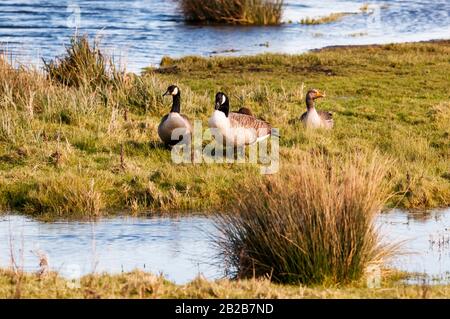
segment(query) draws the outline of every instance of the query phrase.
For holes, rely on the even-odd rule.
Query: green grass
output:
[[[220,23],[246,25],[277,25],[281,23],[283,8],[283,0],[179,0],[179,4],[187,22],[204,23]]]
[[[176,83],[182,91],[182,111],[192,119],[201,119],[205,128],[213,107],[213,97],[220,89],[229,94],[233,111],[245,106],[280,129],[281,172],[285,165],[297,163],[305,153],[315,151],[340,156],[356,150],[368,153],[374,150],[396,162],[386,177],[392,182],[394,195],[386,206],[423,209],[450,205],[450,129],[448,122],[450,115],[450,96],[448,85],[450,42],[437,42],[328,49],[301,55],[262,55],[233,58],[218,57],[212,58],[188,57],[177,60],[166,58],[163,69],[150,69],[142,76],[127,74],[106,85],[92,85],[90,80],[71,86],[49,79],[47,73],[25,68],[12,68],[8,62],[0,59],[0,205],[3,210],[15,210],[38,216],[78,217],[112,213],[120,208],[135,212],[149,209],[162,211],[181,210],[226,210],[235,199],[231,195],[236,180],[245,184],[264,178],[256,165],[223,164],[219,165],[195,164],[174,165],[171,161],[170,152],[161,145],[156,130],[161,117],[170,110],[170,101],[160,97],[169,84]],[[332,131],[305,131],[297,119],[305,111],[304,94],[310,86],[326,91],[327,97],[318,103],[317,108],[334,111],[335,127]]]
[[[177,285],[167,280],[163,277],[139,271],[117,275],[102,274],[85,276],[79,281],[68,281],[54,273],[49,273],[42,276],[4,269],[0,269],[0,298],[104,298],[223,298],[255,298],[259,299],[276,298],[413,298],[448,298],[450,294],[450,285],[444,285],[429,286],[425,285],[405,285],[398,279],[404,279],[406,275],[389,271],[383,272],[380,288],[368,288],[366,280],[343,286],[319,286],[309,287],[301,285],[280,285],[272,283],[268,279],[260,280],[253,279],[234,281],[227,280],[209,281],[198,278],[184,285]]]

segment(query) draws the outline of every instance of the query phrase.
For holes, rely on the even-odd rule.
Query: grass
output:
[[[340,20],[344,17],[353,14],[351,13],[347,13],[343,12],[345,13],[333,13],[329,15],[321,17],[315,18],[309,18],[309,17],[301,19],[299,23],[306,25],[312,25],[323,24],[332,23]]]
[[[406,285],[398,281],[406,275],[384,270],[380,287],[376,288],[368,288],[365,280],[343,286],[319,286],[309,287],[301,285],[281,285],[275,284],[266,279],[259,280],[255,279],[232,281],[228,280],[208,281],[200,277],[184,285],[177,285],[160,276],[138,271],[116,275],[101,274],[82,277],[80,281],[69,281],[59,276],[55,273],[40,275],[5,269],[0,269],[0,298],[104,298],[223,298],[256,298],[260,299],[275,298],[413,298],[447,298],[450,294],[450,286],[446,285]]]
[[[246,25],[277,25],[281,23],[283,8],[283,0],[195,0],[180,0],[179,4],[187,22],[204,23],[220,23]]]
[[[226,264],[234,271],[236,278],[269,277],[275,282],[313,284],[353,282],[360,279],[369,265],[382,264],[384,259],[393,251],[392,247],[382,246],[374,224],[375,215],[383,208],[388,196],[389,187],[384,179],[390,164],[377,155],[367,158],[360,154],[351,156],[346,159],[331,157],[320,154],[308,155],[302,157],[297,164],[285,169],[283,173],[259,183],[243,185],[236,194],[237,200],[230,213],[217,215],[217,229],[224,235],[217,240]]]
[[[80,81],[80,85],[71,85],[50,79],[48,73],[22,66],[13,68],[11,61],[0,58],[0,207],[4,210],[14,210],[40,217],[82,217],[113,213],[119,209],[137,213],[144,210],[172,211],[177,210],[226,210],[235,199],[231,195],[237,180],[247,185],[264,178],[256,165],[228,164],[213,165],[205,164],[173,164],[168,150],[160,143],[156,130],[161,117],[170,110],[170,101],[160,97],[169,84],[176,83],[182,91],[182,111],[192,119],[200,119],[205,127],[213,108],[214,94],[220,90],[228,93],[233,111],[248,106],[256,116],[264,118],[280,129],[280,145],[281,169],[297,162],[307,153],[317,151],[340,157],[356,150],[367,153],[377,149],[381,157],[390,158],[396,162],[386,178],[393,182],[390,191],[395,194],[385,206],[418,209],[425,209],[450,205],[449,135],[450,95],[446,76],[450,71],[449,58],[450,42],[435,42],[327,49],[302,55],[276,55],[270,54],[233,58],[229,57],[166,59],[163,69],[149,69],[141,76],[127,74],[114,80],[114,84],[99,84],[95,81]],[[297,119],[305,111],[304,94],[310,86],[326,91],[328,97],[318,103],[317,108],[334,112],[335,128],[331,131],[305,131]],[[86,65],[86,72],[93,66]]]
[[[116,70],[114,63],[103,55],[98,48],[98,41],[91,45],[87,36],[74,36],[71,40],[70,44],[66,49],[66,55],[55,59],[49,62],[44,60],[44,68],[50,79],[69,86],[87,86],[96,87],[114,84],[115,81],[120,80],[122,74]]]

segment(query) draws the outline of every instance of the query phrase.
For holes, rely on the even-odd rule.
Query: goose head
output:
[[[315,89],[310,89],[307,94],[306,97],[313,100],[327,96],[325,94],[325,92],[320,92],[319,90]]]
[[[172,107],[170,112],[173,113],[180,113],[181,103],[181,96],[180,89],[175,85],[170,85],[167,89],[167,90],[163,95],[163,97],[169,95],[171,95],[173,99]]]
[[[229,108],[229,100],[226,94],[222,92],[218,92],[216,95],[215,100],[215,110],[222,111],[228,118]]]
[[[314,102],[315,100],[326,96],[325,93],[326,92],[320,92],[319,90],[315,89],[311,89],[307,92],[306,99],[306,104],[308,109],[313,108],[314,108]]]
[[[180,92],[179,88],[175,85],[170,85],[167,89],[165,93],[162,95],[165,96],[170,95],[175,96],[179,94]]]

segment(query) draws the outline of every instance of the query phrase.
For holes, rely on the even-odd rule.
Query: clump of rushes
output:
[[[186,20],[190,22],[201,23],[221,23],[247,25],[275,25],[280,24],[283,11],[284,0],[180,0],[180,6]]]
[[[318,154],[312,155],[304,155],[299,165],[291,167],[278,176],[256,183],[248,183],[240,188],[238,199],[230,213],[220,214],[216,217],[217,227],[222,234],[217,242],[221,250],[221,256],[237,278],[268,277],[276,282],[287,283],[318,284],[336,284],[345,283],[360,279],[368,265],[380,263],[394,251],[394,247],[381,244],[379,236],[373,222],[376,215],[382,208],[388,196],[388,187],[385,176],[389,163],[378,155],[367,157],[360,155],[352,155],[345,159],[334,156],[330,157]]]
[[[94,41],[92,45],[89,42],[88,36],[75,36],[71,38],[71,43],[66,49],[66,55],[56,58],[49,62],[43,60],[44,64],[44,68],[50,79],[51,79],[68,86],[82,87],[87,85],[91,87],[103,86],[109,84],[113,84],[123,77],[121,72],[117,71],[115,66],[111,59],[104,56],[98,48],[98,42]]]

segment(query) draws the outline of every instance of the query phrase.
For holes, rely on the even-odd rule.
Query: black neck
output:
[[[180,92],[177,93],[177,94],[173,96],[173,102],[172,107],[170,112],[180,113],[180,108],[181,108],[180,104],[181,99]]]
[[[308,96],[306,98],[306,102],[307,108],[308,110],[314,108],[315,105],[313,104],[315,104],[314,99]]]
[[[229,114],[229,103],[228,98],[219,108],[218,110],[223,112],[226,116],[227,118]]]

